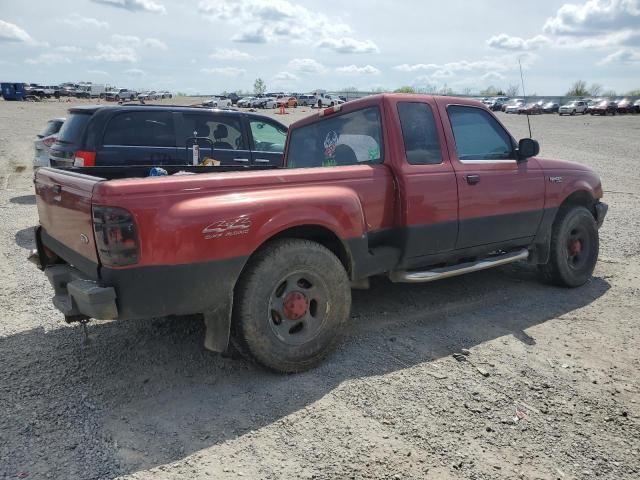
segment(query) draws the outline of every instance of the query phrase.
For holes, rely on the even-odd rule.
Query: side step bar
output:
[[[473,262],[469,262],[447,267],[424,271],[397,271],[388,273],[390,280],[395,283],[420,283],[429,282],[473,272],[528,259],[529,252],[526,248],[516,251],[486,258]]]

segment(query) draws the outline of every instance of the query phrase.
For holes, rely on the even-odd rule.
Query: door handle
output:
[[[234,161],[237,162],[248,163],[249,161],[249,159],[245,158],[234,158]]]
[[[62,192],[62,188],[61,185],[57,184],[56,183],[53,187],[53,192],[56,194],[60,194]]]
[[[270,160],[266,159],[258,158],[254,160],[256,161],[254,162],[261,163],[270,163]]]
[[[476,174],[471,174],[473,175],[467,175],[464,177],[466,181],[469,185],[475,185],[479,183],[480,181],[480,176]]]

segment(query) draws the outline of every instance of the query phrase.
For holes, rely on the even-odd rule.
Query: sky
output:
[[[317,89],[338,90],[351,86],[361,90],[392,89],[406,85],[421,88],[449,88],[457,92],[477,92],[491,85],[501,89],[520,84],[518,61],[522,63],[528,95],[563,95],[578,78],[621,93],[640,88],[640,0],[576,0],[574,4],[555,0],[520,1],[508,0],[463,1],[399,0],[390,3],[358,0],[311,0],[296,2],[285,0],[104,0],[26,1],[0,0],[0,81],[19,81],[46,84],[87,81],[128,88],[166,90],[192,94],[253,89],[254,80],[260,76],[271,91],[305,92]]]

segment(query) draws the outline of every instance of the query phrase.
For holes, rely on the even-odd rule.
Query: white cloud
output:
[[[16,25],[2,20],[0,20],[0,42],[9,42],[30,43],[34,43],[34,39],[24,30]]]
[[[288,64],[288,69],[297,72],[304,74],[317,74],[325,72],[326,68],[321,64],[314,59],[306,58],[300,59],[292,59]]]
[[[551,34],[570,35],[582,35],[595,32],[611,31],[626,28],[633,28],[637,29],[640,24],[640,0],[589,0],[583,4],[563,4],[555,15],[547,20],[544,26],[544,31]]]
[[[162,50],[167,50],[168,48],[166,44],[160,40],[155,38],[147,38],[142,41],[143,45],[148,48]]]
[[[55,48],[57,51],[65,53],[73,53],[71,54],[83,52],[82,51],[82,49],[78,47],[74,46],[59,46]]]
[[[153,13],[159,13],[163,14],[166,13],[166,9],[164,5],[158,3],[152,0],[91,0],[95,3],[119,8],[134,12],[139,11],[143,11]]]
[[[340,73],[358,75],[378,75],[381,73],[379,69],[371,65],[366,65],[360,67],[356,65],[350,65],[336,68],[336,71]]]
[[[70,59],[62,54],[54,53],[44,53],[32,58],[25,59],[25,63],[33,65],[45,65],[64,64],[68,64],[72,63]]]
[[[238,76],[243,74],[247,71],[245,69],[233,67],[215,67],[211,68],[202,68],[201,71],[202,73],[211,74],[216,74],[226,76]]]
[[[403,64],[392,67],[396,70],[404,72],[411,72],[424,71],[431,70],[439,68],[439,66],[435,64],[423,64],[420,63],[416,64]]]
[[[341,38],[326,38],[317,43],[317,47],[330,49],[338,53],[350,54],[359,53],[378,53],[379,49],[375,43],[370,40],[361,41],[347,37]]]
[[[497,72],[488,72],[481,76],[481,80],[486,81],[500,81],[505,80],[506,77],[502,74]]]
[[[606,57],[598,63],[599,65],[618,64],[640,64],[640,49],[623,48],[614,52]]]
[[[202,0],[199,4],[198,11],[214,22],[235,25],[240,30],[231,40],[235,42],[261,44],[281,41],[308,44],[320,42],[319,46],[330,48],[340,53],[366,53],[377,52],[378,48],[371,40],[361,41],[348,37],[352,32],[351,27],[338,19],[329,17],[325,14],[285,0],[236,0],[232,1]]]
[[[92,75],[107,76],[109,76],[109,73],[105,71],[101,70],[97,70],[91,69],[86,72]]]
[[[76,13],[73,13],[68,16],[57,21],[67,25],[74,27],[108,28],[110,23],[93,18],[88,17],[84,17]]]
[[[616,47],[625,45],[628,46],[640,46],[640,32],[628,29],[594,36],[563,36],[557,39],[556,44],[559,47],[579,49],[590,49],[595,48],[599,49]]]
[[[270,83],[277,87],[287,87],[299,82],[300,78],[297,76],[289,72],[280,72],[273,77]]]
[[[534,50],[547,45],[551,43],[549,39],[541,34],[528,39],[524,39],[520,37],[510,36],[503,33],[490,38],[487,42],[487,45],[493,48],[505,50],[520,51]]]
[[[91,60],[113,62],[135,63],[139,60],[137,54],[133,48],[127,47],[120,45],[115,46],[113,45],[99,43],[96,47],[97,54],[89,57]]]
[[[130,69],[128,69],[124,71],[124,73],[130,76],[140,77],[145,76],[146,76],[146,72],[140,69],[134,68]]]
[[[210,58],[218,60],[250,60],[254,57],[245,52],[239,51],[241,50],[231,49],[219,48],[209,55]]]

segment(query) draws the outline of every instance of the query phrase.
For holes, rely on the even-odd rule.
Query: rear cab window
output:
[[[427,103],[409,102],[399,102],[397,106],[403,137],[407,162],[414,165],[419,165],[438,164],[442,163],[442,154],[434,117],[431,107]]]
[[[324,167],[383,163],[383,153],[381,117],[378,107],[369,107],[360,110],[327,118],[305,126],[295,129],[290,132],[291,137],[287,157],[287,168],[301,168]]]
[[[63,125],[59,132],[58,138],[58,142],[67,143],[80,144],[87,125],[91,117],[93,112],[88,112],[86,113],[71,113]]]

